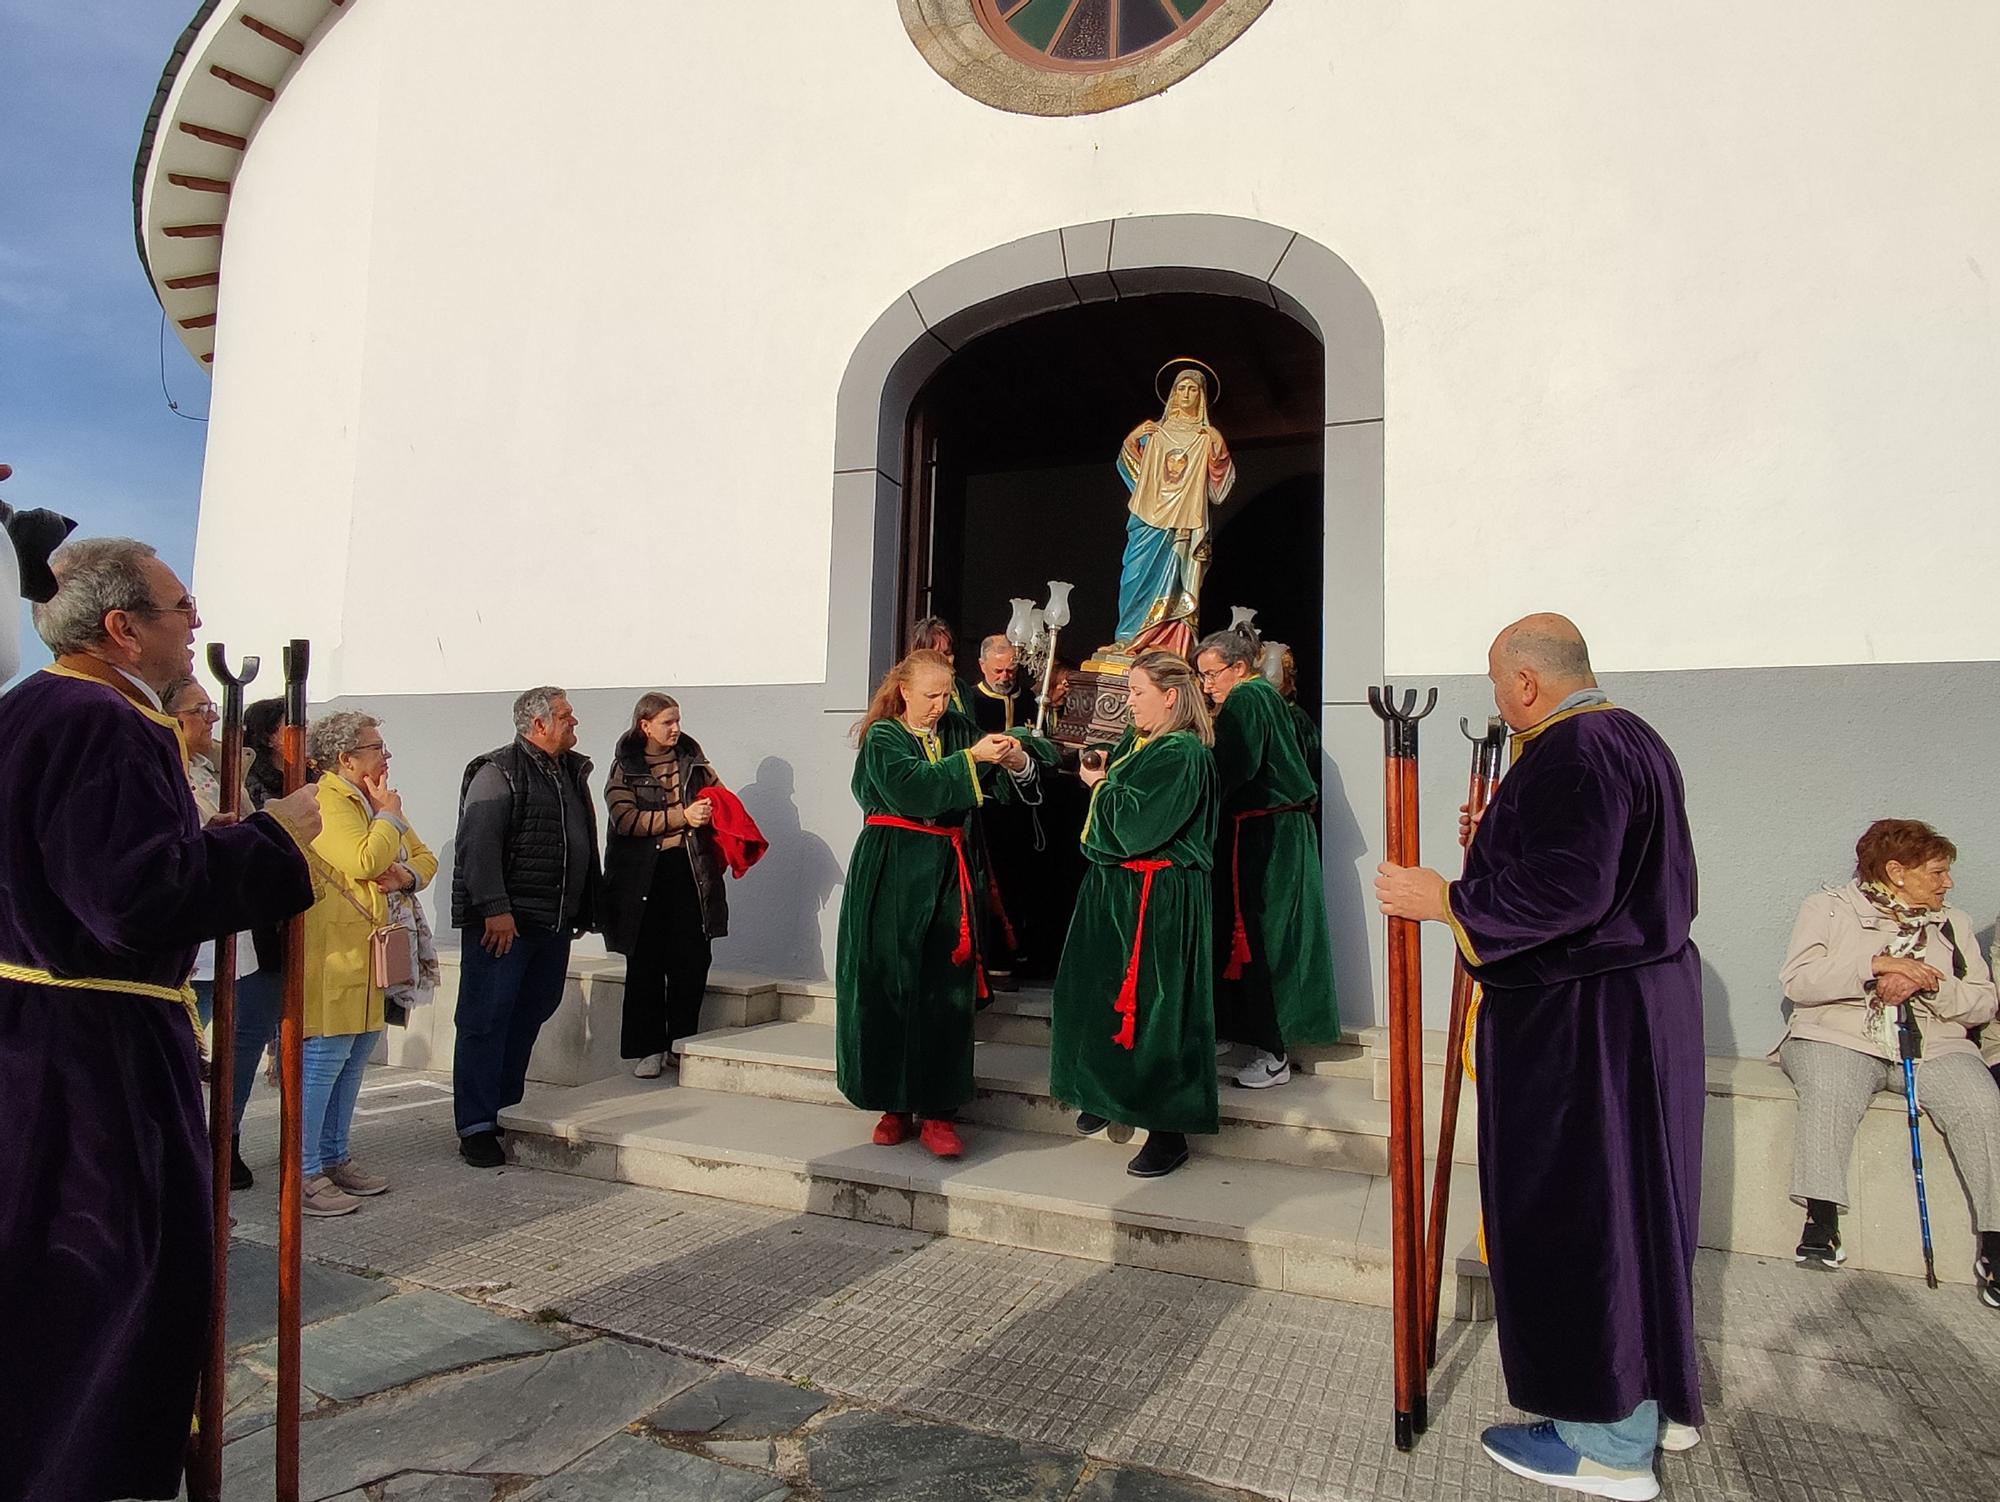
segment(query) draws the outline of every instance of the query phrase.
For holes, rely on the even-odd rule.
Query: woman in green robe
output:
[[[996,790],[997,767],[1026,770],[1026,754],[1011,736],[985,736],[952,751],[941,745],[937,731],[950,699],[953,675],[945,658],[933,650],[914,651],[886,675],[857,730],[859,754],[851,785],[866,821],[849,862],[839,922],[836,980],[837,1079],[845,1098],[863,1109],[883,1112],[872,1139],[885,1147],[905,1141],[919,1117],[921,1141],[939,1157],[956,1157],[963,1148],[950,1117],[973,1094],[973,1017],[980,976],[974,932],[975,902],[966,831],[967,816]]]
[[[1212,993],[1210,868],[1217,824],[1216,784],[1208,713],[1191,668],[1179,656],[1158,650],[1141,656],[1129,671],[1130,726],[1104,763],[1083,768],[1091,799],[1080,843],[1088,864],[1054,988],[1050,1087],[1055,1097],[1078,1108],[1077,1129],[1087,1135],[1117,1121],[1148,1129],[1148,1139],[1127,1168],[1135,1177],[1161,1177],[1188,1161],[1186,1134],[1218,1130],[1218,1097]]]
[[[1215,865],[1218,1033],[1254,1047],[1258,1054],[1234,1076],[1242,1088],[1266,1088],[1290,1081],[1288,1045],[1326,1045],[1341,1041],[1318,836],[1312,813],[1318,798],[1317,768],[1310,764],[1295,707],[1257,669],[1257,649],[1251,638],[1231,629],[1203,639],[1195,658],[1203,688],[1214,702],[1215,760],[1222,809]]]

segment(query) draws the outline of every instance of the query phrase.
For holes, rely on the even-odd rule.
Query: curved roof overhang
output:
[[[140,142],[133,177],[134,222],[138,253],[176,335],[197,361],[212,363],[224,236],[232,188],[250,139],[320,31],[341,12],[346,0],[202,0],[166,63]]]

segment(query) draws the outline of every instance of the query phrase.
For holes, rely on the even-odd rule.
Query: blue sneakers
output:
[[[1482,1447],[1497,1464],[1514,1473],[1550,1486],[1623,1502],[1649,1502],[1660,1494],[1659,1484],[1651,1469],[1631,1470],[1607,1467],[1580,1455],[1561,1439],[1552,1420],[1531,1424],[1498,1425],[1487,1428],[1481,1436]]]

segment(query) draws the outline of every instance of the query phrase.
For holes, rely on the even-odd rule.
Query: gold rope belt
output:
[[[132,980],[57,976],[45,970],[0,961],[0,979],[64,989],[99,991],[135,996],[175,1003],[183,1008],[200,1047],[201,1031],[195,991],[190,981],[177,988]]]

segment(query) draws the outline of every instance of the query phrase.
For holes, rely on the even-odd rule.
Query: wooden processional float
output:
[[[298,1502],[301,1400],[302,1134],[301,1128],[305,918],[302,912],[285,923],[283,996],[277,1045],[281,1091],[275,1491],[278,1502]],[[237,941],[233,933],[216,940],[209,1130],[213,1170],[214,1264],[207,1349],[189,1491],[192,1502],[221,1502],[228,1254]],[[248,657],[239,672],[230,671],[223,646],[209,646],[208,665],[222,687],[222,812],[240,816],[243,690],[256,676],[260,659]],[[294,638],[284,650],[284,721],[279,743],[286,795],[298,791],[306,782],[305,728],[309,642]]]

